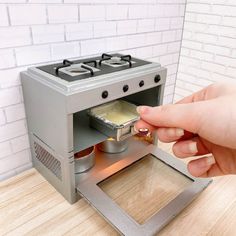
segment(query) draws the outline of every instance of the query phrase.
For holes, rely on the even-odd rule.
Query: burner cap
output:
[[[114,65],[122,65],[128,63],[125,61],[121,60],[121,58],[119,57],[112,57],[112,58],[106,61],[108,63]]]
[[[72,73],[84,73],[88,71],[87,69],[81,67],[81,65],[74,65],[70,66],[70,67],[65,70],[67,70]]]

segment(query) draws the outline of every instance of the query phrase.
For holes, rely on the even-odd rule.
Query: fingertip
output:
[[[190,174],[196,177],[208,176],[207,175],[207,171],[215,164],[215,160],[213,156],[207,156],[209,157],[204,157],[199,159],[193,160],[188,163],[188,167],[187,167]]]
[[[204,175],[208,170],[211,167],[207,166],[209,167],[200,167],[197,165],[192,161],[190,161],[187,166],[187,168],[190,174],[195,177],[199,177]]]
[[[164,132],[165,131],[167,136],[171,138],[171,137],[175,137],[179,138],[184,135],[184,130],[180,128],[164,128]]]
[[[179,128],[159,128],[157,129],[158,139],[159,139],[163,142],[171,142],[176,141],[181,138],[184,134],[184,130]]]
[[[184,130],[180,128],[175,128],[175,133],[174,131],[175,136],[180,137],[182,137],[184,134]]]
[[[148,123],[154,126],[158,127],[181,128],[192,133],[197,133],[201,124],[200,114],[201,114],[207,109],[208,105],[204,105],[200,102],[195,104],[196,103],[188,104],[190,103],[182,104],[168,104],[166,105],[153,107],[143,106],[138,107],[137,110],[140,115],[140,117]]]
[[[197,143],[191,140],[185,140],[187,141],[182,141],[176,142],[173,146],[173,151],[176,156],[181,158],[194,156],[195,155],[198,153],[197,144]]]
[[[149,113],[147,112],[151,109],[150,108],[149,106],[138,106],[136,109],[137,113],[141,115],[144,114]]]

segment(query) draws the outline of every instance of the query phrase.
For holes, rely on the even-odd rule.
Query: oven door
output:
[[[183,162],[163,151],[154,145],[149,145],[134,156],[128,156],[108,167],[98,172],[91,175],[86,179],[79,181],[77,188],[78,192],[82,196],[111,224],[123,235],[154,235],[159,231],[182,210],[202,191],[206,188],[211,181],[210,179],[199,179],[195,178],[188,173],[186,166]]]

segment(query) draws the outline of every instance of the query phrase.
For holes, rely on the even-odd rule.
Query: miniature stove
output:
[[[136,106],[142,105],[157,106],[162,104],[165,83],[167,70],[159,64],[135,58],[130,55],[112,54],[103,54],[100,56],[86,59],[72,60],[66,59],[59,63],[30,68],[26,71],[21,73],[23,90],[33,163],[34,167],[64,196],[66,200],[72,204],[83,197],[110,223],[123,235],[154,235],[187,205],[209,184],[210,180],[197,179],[189,174],[184,164],[158,148],[156,135],[153,136],[153,144],[135,136],[134,123],[139,117],[135,116]],[[171,167],[171,171],[177,172],[187,178],[187,187],[173,199],[172,199],[156,213],[151,213],[148,219],[142,224],[133,218],[102,190],[101,183],[117,173],[134,165],[147,158],[147,162],[153,158],[163,164]],[[129,122],[113,126],[109,122],[104,123],[103,109],[107,113],[116,107],[124,113],[130,112],[136,117]],[[84,157],[82,153],[87,153]]]

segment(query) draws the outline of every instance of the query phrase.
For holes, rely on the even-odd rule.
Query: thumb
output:
[[[209,106],[211,106],[208,101],[204,101],[200,102],[191,103],[183,104],[174,104],[155,107],[143,106],[138,106],[137,111],[140,115],[141,119],[150,124],[157,127],[178,127],[193,133],[198,133],[203,121],[203,116],[206,116]]]

